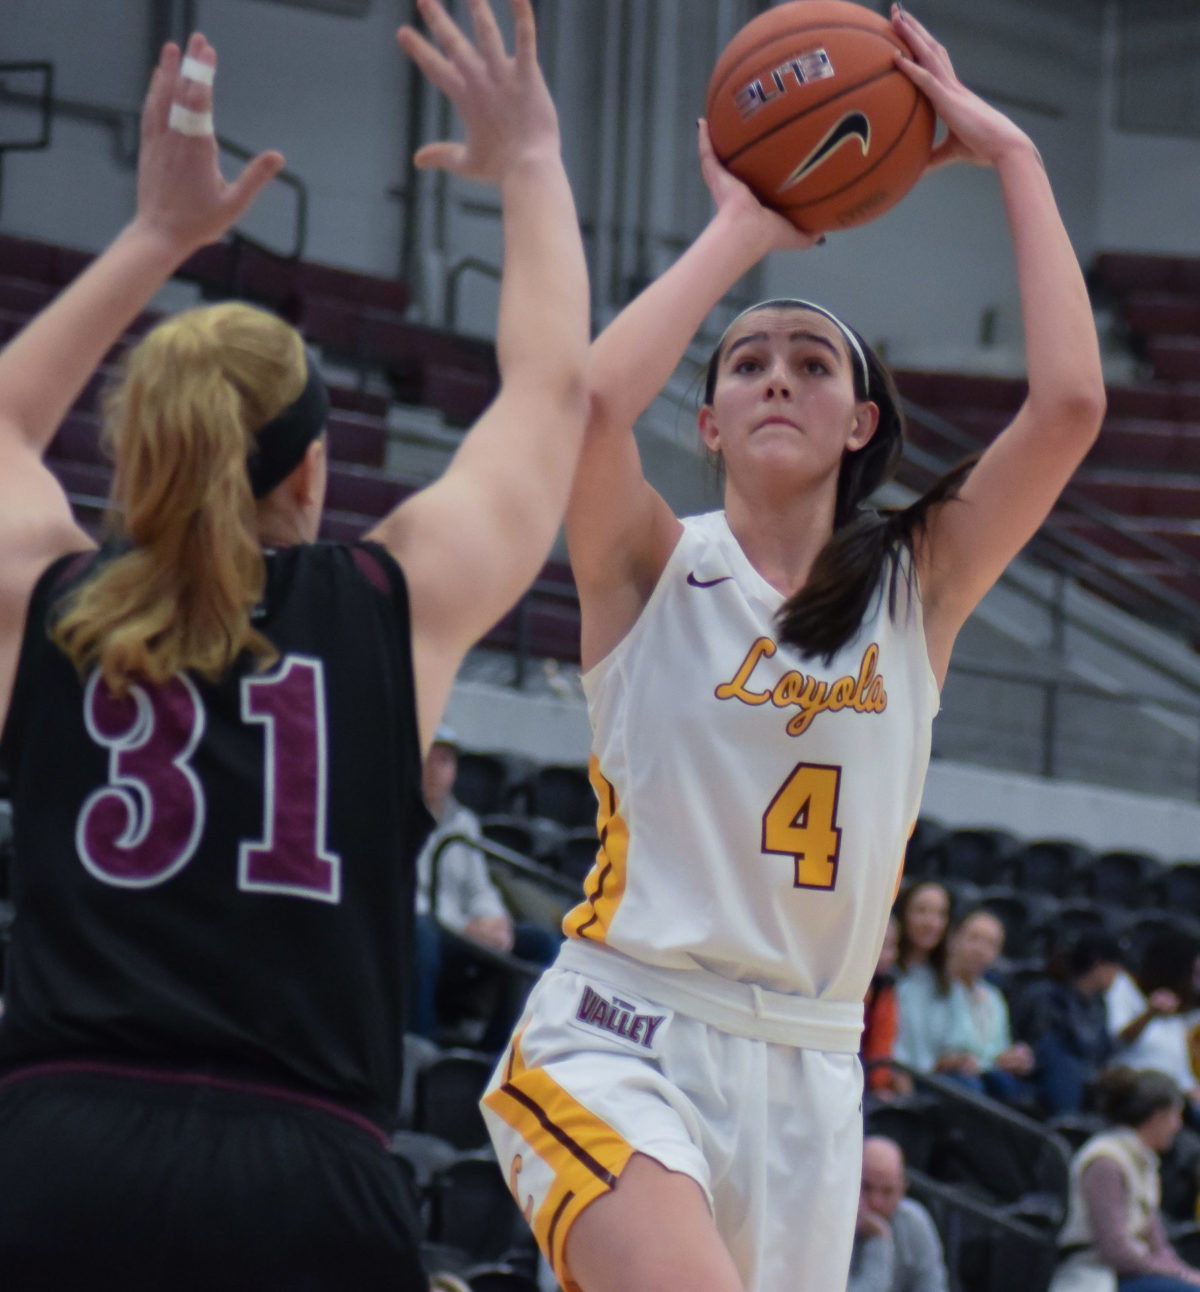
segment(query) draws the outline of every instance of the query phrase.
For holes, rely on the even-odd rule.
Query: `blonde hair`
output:
[[[278,657],[274,646],[250,623],[250,612],[263,596],[265,568],[246,463],[257,430],[300,396],[308,371],[301,337],[275,316],[241,303],[225,303],[184,312],[156,326],[128,355],[123,373],[105,401],[105,438],[115,461],[109,528],[130,546],[69,594],[52,636],[81,673],[96,665],[114,694],[123,694],[133,676],[158,684],[186,668],[214,681],[247,649],[264,666]]]

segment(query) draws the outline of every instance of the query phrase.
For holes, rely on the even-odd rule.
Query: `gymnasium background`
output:
[[[0,29],[0,142],[33,143],[41,132],[45,69],[12,63],[52,64],[54,106],[48,148],[5,148],[0,166],[0,232],[96,250],[112,235],[131,209],[137,107],[157,45],[197,26],[219,49],[217,131],[248,150],[280,147],[295,185],[277,184],[247,223],[248,234],[277,252],[408,281],[414,322],[472,335],[491,334],[500,248],[492,193],[409,168],[414,145],[445,133],[444,107],[398,56],[392,33],[412,8],[395,0],[2,0]],[[1133,615],[1079,583],[1074,569],[1025,560],[989,598],[965,631],[938,721],[925,812],[947,825],[999,826],[1023,837],[1074,837],[1094,848],[1138,848],[1169,860],[1200,855],[1200,667],[1193,649],[1200,618],[1169,602]],[[1012,115],[1040,146],[1084,268],[1105,251],[1200,257],[1200,3],[1172,0],[926,0],[914,10],[949,47],[962,79]],[[714,57],[736,28],[765,5],[742,0],[535,0],[543,60],[561,116],[565,151],[588,241],[597,327],[672,259],[706,219],[711,207],[695,161],[695,124]],[[997,184],[989,172],[956,167],[929,179],[879,223],[838,236],[809,254],[775,258],[712,317],[713,336],[736,306],[767,294],[802,293],[838,310],[903,371],[1014,376],[1022,367],[1015,283]],[[546,668],[534,660],[517,689],[510,659],[482,650],[468,664],[448,712],[465,745],[582,764],[588,746],[581,694],[569,660]],[[702,509],[716,497],[695,449],[693,408],[701,344],[638,429],[650,477],[679,509]],[[389,409],[393,453],[429,476],[443,463],[458,433],[427,409]],[[1119,302],[1100,285],[1095,295],[1110,382],[1121,387],[1147,379],[1146,359],[1122,323]],[[1200,533],[1200,439],[1196,454],[1157,483],[1192,496],[1177,525],[1184,565],[1166,570],[1168,585],[1187,589],[1187,539]],[[162,304],[189,304],[196,291],[173,285]]]

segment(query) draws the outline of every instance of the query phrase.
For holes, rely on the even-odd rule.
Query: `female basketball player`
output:
[[[706,447],[721,453],[726,475],[724,511],[680,522],[642,477],[631,426],[674,370],[695,330],[727,289],[766,252],[803,242],[718,166],[702,135],[702,162],[718,211],[692,247],[594,342],[591,360],[592,412],[566,524],[582,604],[584,677],[594,731],[593,779],[600,803],[600,852],[558,960],[537,987],[484,1100],[492,1133],[512,1187],[564,1287],[588,1291],[825,1292],[845,1286],[861,1163],[861,1070],[857,1057],[864,999],[895,893],[901,856],[921,798],[933,719],[955,636],[967,615],[1038,526],[1097,433],[1105,405],[1097,342],[1085,287],[1035,147],[1015,125],[959,84],[945,51],[898,9],[892,18],[916,59],[901,64],[950,129],[934,161],[960,158],[995,167],[1009,214],[1025,321],[1029,394],[1017,417],[975,465],[905,512],[880,518],[859,505],[896,462],[901,423],[889,377],[858,335],[817,306],[773,301],[734,320],[715,353],[698,425]]]
[[[517,42],[510,58],[486,0],[472,0],[473,44],[434,0],[420,0],[436,46],[406,27],[399,43],[461,110],[466,142],[427,145],[417,161],[499,186],[506,260],[497,340],[502,389],[440,480],[395,510],[359,545],[314,544],[324,491],[324,389],[295,332],[267,314],[237,304],[196,310],[160,324],[132,353],[110,408],[116,536],[96,552],[41,456],[90,373],[157,288],[194,249],[219,237],[283,163],[278,153],[260,155],[232,185],[221,179],[211,125],[213,51],[201,35],[163,52],[144,105],[136,217],[105,253],[0,355],[0,720],[15,809],[15,923],[0,1044],[0,1263],[6,1288],[93,1288],[425,1289],[413,1214],[382,1129],[396,1103],[415,852],[430,821],[420,799],[421,766],[461,656],[533,580],[559,524],[583,430],[588,291],[578,226],[560,155],[556,115],[537,65],[530,0],[512,0]]]

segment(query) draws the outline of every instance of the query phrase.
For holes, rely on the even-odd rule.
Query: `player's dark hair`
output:
[[[780,639],[806,654],[829,659],[856,634],[888,564],[888,612],[895,614],[902,550],[912,551],[916,537],[924,527],[930,508],[956,495],[977,459],[973,457],[954,467],[908,507],[893,509],[872,509],[863,505],[873,492],[894,475],[903,451],[905,423],[898,390],[890,370],[856,331],[838,323],[856,339],[866,361],[866,376],[847,344],[856,400],[876,403],[880,418],[873,437],[859,449],[846,449],[839,472],[833,534],[819,552],[805,584],[777,613]],[[705,404],[712,404],[724,345],[723,337],[708,361],[704,393]],[[763,301],[752,310],[809,308],[797,302],[788,299]]]
[[[1162,1072],[1150,1070],[1135,1070],[1121,1065],[1106,1070],[1096,1079],[1095,1088],[1098,1110],[1106,1120],[1117,1125],[1138,1128],[1161,1110],[1182,1105],[1183,1097],[1179,1088],[1171,1077]]]

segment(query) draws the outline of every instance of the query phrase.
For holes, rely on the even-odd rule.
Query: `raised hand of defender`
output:
[[[136,220],[188,251],[215,241],[243,215],[263,188],[282,168],[285,160],[279,152],[267,151],[249,161],[235,180],[227,183],[220,171],[215,137],[210,131],[190,134],[170,124],[172,105],[178,105],[199,130],[206,116],[212,120],[213,85],[183,75],[181,49],[173,42],[165,45],[149,85],[142,113],[138,171]],[[216,50],[197,32],[188,41],[186,55],[216,72]]]
[[[530,0],[510,0],[515,29],[514,54],[509,57],[488,0],[468,0],[475,37],[473,45],[437,0],[417,0],[418,8],[437,45],[406,25],[397,32],[398,43],[429,80],[455,104],[465,126],[465,142],[442,141],[423,145],[414,156],[417,167],[440,168],[472,180],[495,184],[512,164],[522,158],[560,152],[557,115],[537,61],[535,29]]]
[[[724,167],[713,150],[707,122],[703,118],[699,122],[699,155],[702,175],[718,210],[735,217],[746,226],[746,237],[754,238],[763,253],[771,250],[806,249],[816,244],[817,236],[804,233],[783,216],[763,205],[749,188]]]
[[[1028,148],[1033,147],[1027,135],[1007,117],[966,87],[957,77],[946,48],[936,41],[919,21],[898,5],[892,5],[892,25],[913,52],[912,60],[896,52],[895,64],[929,99],[948,131],[946,138],[935,148],[929,164],[929,169],[956,161],[966,161],[982,165],[994,165],[1004,153],[1015,147]]]

